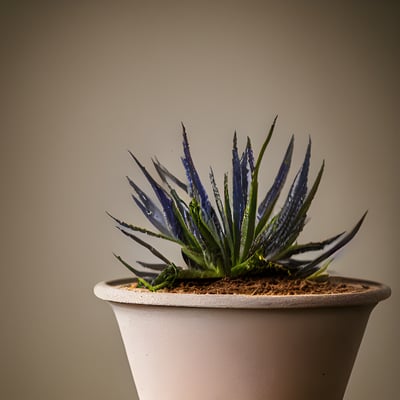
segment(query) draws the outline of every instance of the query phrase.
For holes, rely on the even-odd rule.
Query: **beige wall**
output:
[[[125,150],[129,148],[147,162],[154,155],[175,169],[180,163],[180,121],[184,121],[189,129],[195,160],[205,174],[211,161],[220,174],[229,169],[230,143],[235,128],[242,138],[249,134],[258,146],[276,112],[281,120],[269,154],[274,167],[292,133],[297,135],[296,161],[298,165],[310,134],[313,140],[313,174],[325,158],[326,173],[303,240],[321,238],[351,227],[367,208],[370,212],[361,233],[332,266],[339,273],[378,280],[391,284],[394,296],[373,312],[345,400],[395,399],[399,391],[398,374],[399,270],[398,259],[399,147],[398,8],[395,1],[225,1],[36,2],[4,1],[1,6],[0,38],[2,43],[1,106],[1,249],[1,397],[8,400],[132,399],[133,387],[117,329],[110,309],[91,294],[96,281],[127,275],[111,256],[114,250],[136,260],[136,248],[116,233],[103,211],[109,210],[132,221],[143,221],[131,203],[124,176],[137,174]],[[262,178],[268,183],[269,172],[266,168]]]

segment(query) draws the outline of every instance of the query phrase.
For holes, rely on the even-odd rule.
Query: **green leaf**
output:
[[[141,239],[135,235],[131,233],[129,233],[120,228],[118,228],[122,233],[138,243],[149,250],[155,256],[160,259],[167,264],[171,264],[171,262],[155,248],[153,246],[146,242]]]
[[[242,235],[240,257],[241,262],[246,259],[254,239],[257,209],[258,178],[258,175],[262,159],[266,149],[271,139],[275,126],[277,118],[276,116],[267,137],[263,144],[256,162],[255,168],[252,175],[252,179],[250,187],[249,200],[246,207],[242,225]]]
[[[205,222],[202,214],[202,210],[196,199],[192,199],[189,208],[191,216],[205,244],[206,252],[206,262],[212,263],[213,265],[218,264],[218,260],[225,260],[226,257],[224,245],[218,234],[214,231],[213,227],[211,227]]]
[[[178,244],[182,245],[182,242],[174,237],[163,234],[158,232],[154,232],[145,228],[133,225],[120,220],[110,214],[110,213],[106,212],[106,214],[114,220],[119,226],[118,228],[122,230],[121,228],[125,228],[145,234],[152,237],[159,238],[165,240],[171,241]]]
[[[143,271],[139,270],[133,267],[124,260],[119,256],[113,253],[113,254],[118,261],[120,262],[130,271],[137,277],[143,278],[146,277],[152,279],[153,279],[159,274],[155,272],[151,272]]]
[[[303,267],[297,274],[301,277],[307,277],[314,272],[316,267],[323,261],[335,253],[341,248],[347,244],[356,234],[359,230],[367,214],[366,211],[362,217],[355,226],[349,233],[342,237],[342,239],[334,246],[325,252],[308,264]]]
[[[240,246],[239,233],[235,230],[233,220],[230,203],[229,189],[228,180],[228,175],[224,173],[224,192],[225,216],[229,229],[231,240],[233,246],[233,250],[231,253],[231,266],[235,265],[239,256]]]
[[[320,242],[310,242],[305,244],[297,245],[292,245],[279,254],[274,257],[273,256],[273,260],[279,260],[286,259],[299,254],[308,252],[317,251],[321,250],[328,245],[331,244],[344,234],[344,232],[339,234]]]
[[[224,244],[224,254],[232,254],[234,250],[233,239],[231,229],[231,225],[229,222],[223,206],[219,191],[215,181],[214,174],[212,169],[210,169],[210,179],[214,195],[215,200],[219,214],[221,220],[223,225],[224,230],[223,234]],[[230,263],[228,263],[228,260],[225,260],[225,264],[224,268],[226,272],[228,272]]]

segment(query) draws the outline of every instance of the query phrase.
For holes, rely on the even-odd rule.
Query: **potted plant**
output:
[[[207,194],[191,156],[186,130],[183,126],[183,164],[186,175],[186,182],[178,178],[156,159],[152,162],[159,176],[160,184],[131,152],[133,159],[148,181],[155,195],[153,199],[128,178],[134,192],[133,200],[156,230],[140,227],[110,215],[122,233],[158,258],[158,263],[138,262],[136,267],[118,255],[117,259],[134,274],[134,278],[100,283],[95,287],[95,295],[111,304],[117,319],[140,400],[267,400],[337,400],[342,399],[370,313],[377,303],[391,295],[387,286],[374,282],[329,276],[326,271],[333,255],[355,236],[364,220],[365,214],[351,230],[321,241],[302,244],[296,241],[306,222],[308,211],[319,185],[324,169],[322,165],[312,185],[308,189],[308,177],[311,153],[310,141],[302,164],[280,209],[274,210],[290,169],[294,141],[292,137],[272,185],[259,201],[258,178],[263,157],[272,136],[276,122],[276,117],[256,159],[249,138],[241,155],[238,150],[236,133],[233,140],[231,185],[225,173],[222,192],[218,189],[212,168],[210,174],[212,197]],[[155,248],[154,243],[144,240],[145,236],[168,241],[181,248],[182,262],[171,261]]]

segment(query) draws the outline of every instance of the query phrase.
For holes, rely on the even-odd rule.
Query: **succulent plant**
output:
[[[282,207],[275,213],[275,207],[289,172],[294,144],[294,137],[292,136],[281,164],[270,188],[258,204],[258,178],[264,154],[273,134],[276,122],[276,117],[256,159],[249,138],[243,152],[239,155],[236,132],[233,137],[231,186],[228,182],[228,173],[224,174],[223,192],[218,189],[212,168],[209,175],[212,191],[212,200],[203,185],[192,159],[186,130],[183,124],[183,154],[182,161],[186,176],[186,183],[179,179],[156,159],[152,160],[160,182],[155,179],[130,151],[130,154],[149,183],[157,201],[153,200],[128,177],[128,181],[134,192],[133,200],[157,231],[130,224],[112,216],[121,232],[151,252],[161,262],[157,263],[138,262],[138,267],[131,266],[119,256],[114,256],[137,277],[139,285],[154,291],[166,287],[171,287],[180,280],[205,278],[242,277],[253,275],[276,275],[299,278],[313,279],[328,275],[326,271],[332,255],[349,242],[359,230],[366,214],[365,213],[353,229],[321,241],[299,244],[297,239],[305,224],[308,211],[320,183],[324,168],[323,163],[312,185],[308,190],[308,180],[311,152],[311,139],[309,141],[304,160],[289,190]],[[182,257],[186,265],[182,267],[171,261],[144,239],[145,235],[169,241],[181,247]],[[314,253],[313,257],[303,257],[307,253]]]

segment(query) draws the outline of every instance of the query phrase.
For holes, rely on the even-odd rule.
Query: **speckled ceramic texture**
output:
[[[275,296],[209,295],[154,293],[141,290],[130,290],[119,288],[130,280],[120,280],[96,285],[95,294],[100,298],[109,302],[117,319],[140,400],[342,400],[365,328],[371,312],[377,303],[390,295],[390,290],[387,286],[368,281],[358,281],[346,278],[337,278],[365,288],[364,292],[351,294]]]

